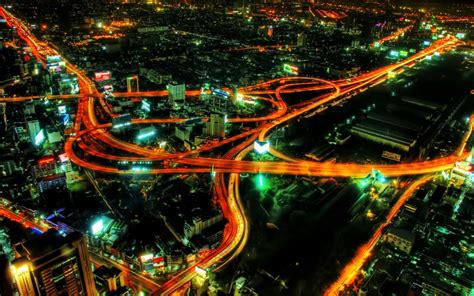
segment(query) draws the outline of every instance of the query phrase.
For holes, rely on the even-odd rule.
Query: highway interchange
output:
[[[430,46],[401,61],[361,75],[352,79],[329,81],[317,78],[299,77],[285,77],[238,89],[238,93],[244,96],[253,96],[260,100],[265,100],[272,104],[271,112],[265,116],[252,118],[229,118],[229,124],[254,122],[260,125],[240,134],[231,136],[216,143],[205,145],[195,150],[173,154],[141,147],[132,143],[125,142],[115,137],[109,132],[112,127],[112,123],[100,123],[96,117],[98,107],[111,118],[118,115],[112,113],[103,95],[96,89],[95,84],[86,74],[64,58],[68,71],[77,75],[81,92],[77,95],[51,96],[47,99],[78,99],[78,105],[74,125],[74,134],[67,139],[64,148],[70,160],[78,166],[102,173],[111,174],[165,174],[210,173],[215,174],[213,180],[213,193],[219,203],[225,217],[228,221],[221,244],[191,266],[179,272],[157,289],[156,295],[169,295],[196,276],[195,267],[219,269],[223,267],[242,251],[247,241],[249,229],[248,223],[239,193],[239,173],[343,177],[366,177],[373,168],[379,170],[387,177],[407,175],[421,175],[451,169],[457,161],[465,156],[464,146],[471,134],[473,125],[472,119],[462,144],[455,155],[431,160],[390,165],[384,164],[329,163],[296,159],[272,148],[268,151],[281,161],[268,162],[243,160],[252,149],[255,140],[265,141],[269,139],[273,130],[286,124],[291,120],[311,112],[320,113],[349,99],[355,95],[387,80],[389,73],[400,73],[408,66],[438,52],[446,51],[460,42],[453,37],[448,36],[435,42]],[[60,54],[48,43],[37,39],[23,22],[4,9],[0,7],[0,16],[4,18],[10,26],[16,26],[18,35],[30,46],[35,57],[44,64],[48,55]],[[141,161],[152,161],[154,166],[146,170],[120,170],[117,166],[91,161],[92,157],[105,160],[111,163]],[[289,93],[315,92],[319,90],[322,94],[316,97],[300,103],[288,106],[282,96]],[[326,295],[334,295],[353,279],[354,267],[348,271],[343,271],[340,278],[326,291]],[[167,91],[147,91],[135,93],[114,93],[115,97],[125,98],[134,97],[167,97]],[[133,119],[131,124],[170,124],[183,122],[187,119],[166,118],[162,119]],[[235,143],[223,156],[214,158],[198,156],[199,154],[231,143]],[[39,96],[1,98],[0,102],[20,102],[39,99]],[[121,151],[121,155],[105,153],[97,147],[110,147],[112,151]],[[201,90],[186,91],[187,96],[198,96]],[[422,182],[414,182],[412,190]],[[226,185],[225,174],[229,174]],[[81,155],[93,156],[85,158]]]

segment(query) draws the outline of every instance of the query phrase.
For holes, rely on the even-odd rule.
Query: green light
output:
[[[298,73],[298,67],[287,64],[284,64],[283,67],[283,71],[289,74],[292,74],[297,75]]]
[[[130,169],[133,171],[148,171],[149,169],[150,168],[138,166],[134,166]]]
[[[139,140],[147,138],[151,136],[155,135],[155,131],[150,131],[150,132],[143,134],[137,136],[138,141]]]
[[[369,184],[369,179],[368,181],[365,177],[365,179],[359,179],[355,180],[355,184],[360,188],[358,189],[364,190]]]
[[[259,190],[263,190],[267,187],[265,183],[266,183],[265,180],[265,176],[261,174],[258,174],[255,179],[256,185]]]
[[[405,57],[409,56],[408,55],[408,52],[404,50],[400,51],[400,56]]]
[[[95,235],[101,232],[104,228],[103,220],[101,220],[103,219],[99,220],[92,225],[92,233]]]

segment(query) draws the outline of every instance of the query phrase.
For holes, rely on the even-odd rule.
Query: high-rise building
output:
[[[97,291],[98,295],[128,295],[128,289],[125,284],[125,278],[123,272],[119,269],[115,267],[109,267],[101,266],[94,271],[94,275],[95,281],[97,285]]]
[[[225,124],[227,115],[221,112],[217,112],[215,111],[210,114],[209,120],[206,124],[206,128],[204,130],[204,134],[208,136],[221,138],[225,137]]]
[[[222,213],[218,212],[217,213],[213,213],[208,215],[209,216],[199,216],[193,217],[191,221],[186,221],[184,227],[184,233],[187,238],[191,238],[196,235],[201,234],[202,231],[207,228],[223,220],[223,216]]]
[[[36,142],[36,136],[40,133],[41,129],[40,125],[38,120],[30,120],[27,122],[28,130],[29,134],[31,143],[35,144]]]
[[[306,35],[303,33],[299,33],[297,36],[297,47],[302,47],[306,46]]]
[[[127,77],[127,92],[139,92],[139,80],[138,75],[134,75]]]
[[[168,95],[170,103],[175,104],[183,103],[185,99],[186,93],[186,89],[185,84],[179,84],[175,82],[174,82],[167,85]]]
[[[61,166],[59,166],[57,161],[55,157],[51,156],[46,156],[40,159],[39,159],[36,165],[32,166],[32,172],[36,185],[38,191],[43,192],[48,189],[60,188],[66,185],[66,180],[65,169]]]
[[[267,34],[269,38],[272,38],[273,34],[273,26],[268,26],[267,30]]]
[[[11,267],[19,296],[52,295],[73,295],[96,296],[96,291],[86,244],[86,237],[78,232],[74,232],[63,237],[55,230],[50,230],[35,238],[17,246],[16,250],[19,255],[12,263]]]

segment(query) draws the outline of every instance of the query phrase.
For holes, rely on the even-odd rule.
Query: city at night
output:
[[[474,4],[467,0],[0,0],[0,296],[104,296],[108,295],[239,296],[474,296]]]

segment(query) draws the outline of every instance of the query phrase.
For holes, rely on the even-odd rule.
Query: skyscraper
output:
[[[127,92],[139,92],[139,80],[138,75],[134,75],[127,77]]]
[[[302,47],[306,46],[306,35],[303,33],[299,33],[297,36],[297,47]]]
[[[97,286],[97,291],[98,295],[124,295],[128,290],[125,284],[125,278],[123,272],[119,269],[115,267],[110,267],[101,266],[94,271],[94,275]]]
[[[31,143],[35,144],[36,142],[36,137],[40,131],[41,130],[40,125],[38,120],[30,120],[27,122],[28,130],[29,134]]]
[[[174,82],[167,85],[168,95],[170,103],[175,104],[183,103],[185,99],[186,91],[185,84],[179,84],[175,82]]]
[[[20,296],[45,295],[74,295],[95,296],[96,292],[86,244],[86,237],[78,232],[74,232],[63,238],[56,230],[49,230],[38,237],[17,246],[17,252],[20,256],[12,262],[11,268],[15,281],[18,292]]]
[[[209,120],[206,124],[206,128],[204,129],[204,133],[208,136],[221,138],[225,137],[225,126],[226,116],[224,113],[213,111],[210,115]]]

